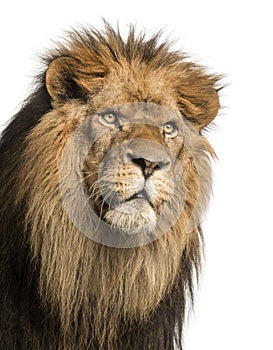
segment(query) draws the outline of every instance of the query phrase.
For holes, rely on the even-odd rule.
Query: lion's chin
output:
[[[105,221],[113,227],[123,231],[128,234],[142,234],[152,233],[156,227],[157,221],[157,217],[155,212],[150,204],[144,199],[140,198],[136,198],[126,202],[121,203],[114,208],[109,208],[104,217]]]

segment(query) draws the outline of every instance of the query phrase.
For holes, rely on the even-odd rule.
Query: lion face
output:
[[[181,116],[177,113],[153,104],[139,103],[135,103],[109,109],[94,115],[90,120],[92,136],[95,140],[85,162],[83,171],[88,199],[98,215],[111,226],[131,234],[142,232],[150,233],[155,229],[159,217],[164,213],[164,206],[173,206],[173,212],[183,197],[177,195],[181,190],[181,175],[178,183],[175,175],[179,170],[177,157],[181,151],[183,143],[183,125]]]

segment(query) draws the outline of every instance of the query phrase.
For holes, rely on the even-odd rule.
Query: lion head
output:
[[[192,293],[192,277],[194,269],[198,269],[200,258],[200,220],[210,194],[211,176],[209,157],[215,153],[201,132],[215,117],[220,106],[216,89],[217,76],[207,74],[203,68],[187,61],[181,52],[172,51],[167,43],[160,43],[158,34],[147,40],[144,35],[137,36],[131,27],[127,40],[123,40],[119,32],[107,25],[103,33],[93,29],[70,33],[68,42],[49,54],[45,60],[47,67],[41,79],[41,86],[14,120],[4,134],[2,146],[1,204],[4,208],[2,218],[5,234],[10,231],[9,246],[17,239],[24,247],[24,267],[28,272],[21,281],[24,286],[24,304],[29,300],[30,290],[34,293],[36,309],[41,308],[49,324],[42,327],[42,317],[38,322],[34,306],[30,317],[25,316],[25,322],[35,335],[24,334],[28,343],[37,348],[130,349],[173,349],[175,336],[181,347],[181,331],[187,292]],[[16,146],[7,148],[14,132]],[[54,335],[51,341],[47,336],[50,332]],[[12,257],[16,256],[16,244]]]

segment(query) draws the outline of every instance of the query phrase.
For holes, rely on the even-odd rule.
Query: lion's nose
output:
[[[172,160],[171,155],[169,151],[166,146],[160,143],[153,140],[147,139],[136,138],[136,139],[129,140],[124,148],[123,159],[124,163],[130,162],[138,166],[142,171],[145,178],[147,178],[152,175],[155,171],[162,170],[169,170],[172,165]]]
[[[169,160],[167,156],[165,160],[154,160],[143,158],[139,158],[135,155],[129,152],[128,151],[127,156],[134,164],[135,164],[140,167],[142,171],[145,178],[147,178],[153,174],[156,170],[169,168],[170,164],[170,158]]]

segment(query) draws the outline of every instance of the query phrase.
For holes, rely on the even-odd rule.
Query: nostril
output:
[[[163,169],[165,169],[169,167],[171,163],[169,162],[171,161],[160,161],[157,163],[157,167]]]
[[[126,156],[129,160],[133,160],[135,158],[133,154],[131,152],[127,152],[126,155]]]
[[[130,158],[132,162],[139,166],[142,170],[144,170],[146,166],[145,160],[142,158]]]

